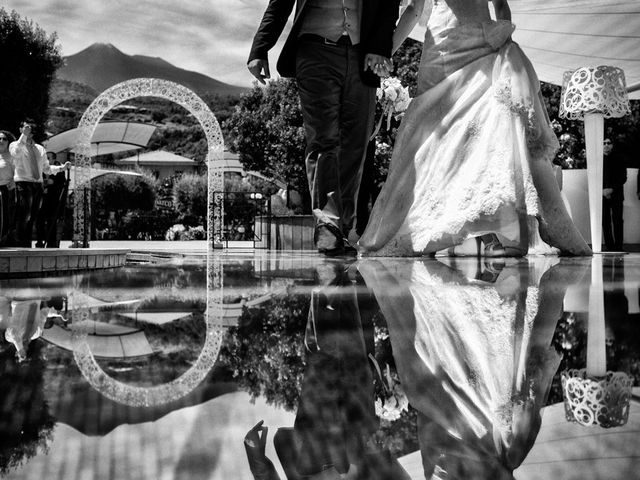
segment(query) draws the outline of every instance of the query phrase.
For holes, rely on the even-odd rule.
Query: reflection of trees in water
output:
[[[304,334],[309,308],[309,299],[306,295],[276,295],[260,305],[260,309],[245,309],[239,321],[239,326],[230,328],[219,355],[219,365],[228,369],[240,387],[248,392],[252,398],[264,397],[268,403],[289,410],[295,410],[298,404],[301,384],[305,368]]]
[[[43,377],[44,363],[40,355],[41,346],[40,342],[32,342],[29,348],[28,359],[25,363],[17,363],[12,349],[5,349],[0,354],[0,475],[4,475],[21,465],[42,450],[46,451],[51,440],[54,420],[50,414],[45,398],[43,388]]]
[[[297,409],[306,366],[306,352],[304,346],[304,333],[310,305],[308,296],[283,294],[275,296],[260,305],[260,309],[245,309],[240,319],[239,326],[231,328],[220,352],[218,366],[228,369],[242,390],[248,391],[252,398],[262,397],[270,404],[294,411]],[[408,412],[403,412],[400,418],[394,422],[382,420],[374,438],[382,447],[390,450],[393,455],[401,455],[418,449],[415,411],[410,407]],[[384,319],[379,311],[375,314],[376,336],[375,356],[381,368],[388,364],[395,370],[395,365]],[[376,396],[382,396],[382,386],[377,378],[375,384]]]
[[[187,288],[194,290],[206,287],[206,266],[201,263],[190,264],[186,263],[179,265],[152,265],[130,266],[122,268],[85,273],[76,276],[77,288],[87,292],[110,288],[119,291],[130,289],[132,293],[143,292],[148,288],[163,289]]]

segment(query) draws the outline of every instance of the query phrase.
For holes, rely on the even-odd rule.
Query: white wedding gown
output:
[[[387,180],[372,211],[369,223],[358,243],[363,256],[409,256],[435,252],[488,232],[496,232],[516,243],[526,230],[527,217],[536,217],[542,239],[564,253],[586,255],[592,253],[566,211],[550,164],[559,145],[549,122],[539,89],[539,82],[532,66],[511,35],[515,27],[508,21],[491,21],[487,0],[436,0],[428,25],[418,78],[418,93],[407,110],[397,136]]]
[[[398,259],[368,259],[360,261],[358,268],[368,286],[375,295],[388,326],[397,371],[410,403],[418,412],[423,465],[431,464],[447,470],[451,478],[512,478],[512,471],[520,465],[535,442],[541,420],[540,412],[545,403],[560,357],[551,345],[557,321],[561,316],[564,295],[567,287],[578,282],[584,275],[588,264],[562,269],[551,267],[550,259],[538,258],[524,267],[516,262],[503,268],[494,283],[469,279],[460,271],[435,260],[409,261]],[[470,265],[476,260],[468,258],[457,261]]]

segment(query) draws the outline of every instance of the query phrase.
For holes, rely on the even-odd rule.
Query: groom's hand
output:
[[[255,78],[262,84],[266,84],[265,79],[269,79],[270,77],[269,63],[267,59],[255,59],[250,61],[247,65],[248,69]]]
[[[392,61],[388,58],[380,55],[370,53],[365,56],[364,65],[364,71],[369,70],[373,73],[383,78],[389,76],[393,69],[393,65]]]

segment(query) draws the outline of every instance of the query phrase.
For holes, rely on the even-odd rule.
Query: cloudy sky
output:
[[[37,23],[48,33],[56,32],[63,56],[72,55],[97,42],[111,44],[128,55],[138,54],[162,58],[178,67],[202,73],[218,80],[237,85],[250,86],[253,78],[246,69],[246,61],[253,36],[269,0],[27,0],[4,0],[1,5],[8,10],[16,10],[20,15]],[[271,55],[270,59],[273,64],[281,46],[277,46]]]

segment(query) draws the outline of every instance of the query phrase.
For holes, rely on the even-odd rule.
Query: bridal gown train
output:
[[[512,473],[522,462],[535,442],[541,423],[541,409],[545,404],[554,374],[558,368],[560,356],[551,345],[557,321],[561,317],[564,296],[568,286],[579,283],[589,264],[572,263],[572,268],[555,268],[548,259],[538,257],[535,263],[517,263],[505,264],[493,281],[481,281],[466,277],[460,269],[449,267],[437,260],[409,261],[401,259],[364,259],[357,266],[367,285],[375,295],[388,326],[397,371],[410,403],[418,412],[420,442],[426,478],[432,478],[428,471],[437,467],[448,472],[447,478],[513,479]],[[466,258],[457,262],[471,267],[475,259]]]
[[[545,109],[534,69],[518,45],[510,39],[514,28],[512,22],[491,20],[486,0],[435,0],[428,26],[418,75],[418,92],[406,112],[397,136],[387,180],[373,208],[368,226],[358,242],[363,256],[411,256],[434,252],[460,243],[468,238],[495,231],[516,244],[526,232],[527,217],[535,217],[543,240],[566,254],[587,255],[592,253],[566,211],[551,166],[558,144]]]

